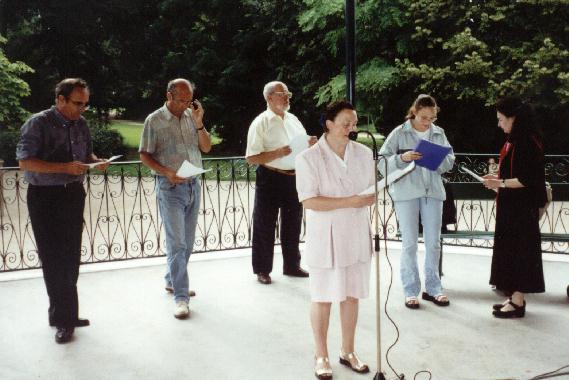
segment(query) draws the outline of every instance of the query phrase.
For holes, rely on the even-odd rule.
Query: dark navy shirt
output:
[[[75,121],[67,120],[54,106],[49,109],[38,113],[25,122],[21,129],[21,137],[16,149],[16,156],[17,160],[36,159],[51,162],[65,162],[78,161],[87,163],[92,151],[92,140],[86,121],[83,117]],[[84,175],[77,176],[64,173],[41,173],[29,171],[25,171],[24,178],[31,184],[41,186],[63,185],[73,182],[83,182]]]

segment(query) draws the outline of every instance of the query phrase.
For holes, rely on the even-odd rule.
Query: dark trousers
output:
[[[260,165],[256,171],[256,188],[253,218],[252,262],[254,274],[263,273],[268,274],[272,271],[273,263],[276,224],[279,210],[280,210],[280,237],[283,256],[284,268],[297,268],[300,262],[299,242],[302,219],[302,206],[299,202],[295,182],[297,177],[272,171]]]
[[[83,214],[85,203],[85,192],[81,182],[65,186],[38,186],[30,185],[27,194],[28,209],[40,259],[49,300],[48,314],[50,323],[58,327],[72,327],[78,318],[78,297],[76,284],[78,279],[81,253],[81,243],[83,224]]]

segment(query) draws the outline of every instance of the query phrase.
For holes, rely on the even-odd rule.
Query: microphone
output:
[[[350,133],[349,131],[348,137],[350,140],[355,141],[356,141],[359,133],[358,131],[351,131]]]
[[[349,140],[356,141],[357,138],[360,133],[367,135],[372,141],[372,146],[373,158],[376,162],[380,156],[378,152],[377,145],[375,137],[372,133],[367,130],[363,130],[361,131],[353,131],[349,132],[348,136]]]

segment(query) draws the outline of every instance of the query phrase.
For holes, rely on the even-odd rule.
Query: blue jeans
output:
[[[419,214],[423,227],[423,234],[426,252],[424,265],[425,289],[428,294],[434,296],[442,293],[442,287],[438,269],[440,253],[440,233],[442,222],[442,211],[443,201],[431,198],[424,197],[407,201],[398,201],[394,202],[400,230],[402,237],[402,248],[400,266],[400,273],[405,297],[418,296],[421,290],[421,285],[417,262],[417,255],[419,228]]]
[[[156,190],[159,207],[166,235],[166,245],[168,269],[165,277],[166,285],[172,285],[175,301],[188,301],[189,281],[187,269],[188,261],[193,250],[194,241],[200,202],[201,187],[198,180],[193,179],[186,183],[176,185],[172,185],[165,176],[156,176]]]

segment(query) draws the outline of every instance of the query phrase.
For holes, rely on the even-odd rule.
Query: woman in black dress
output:
[[[497,111],[498,125],[508,137],[500,152],[499,175],[486,175],[484,183],[485,187],[497,190],[495,234],[490,283],[499,289],[510,292],[512,296],[503,303],[494,305],[493,316],[500,318],[519,318],[525,315],[526,303],[524,299],[524,293],[540,293],[545,291],[542,263],[538,209],[544,206],[546,200],[545,183],[544,158],[542,140],[534,122],[532,108],[516,97],[508,97],[498,100],[496,105]]]

